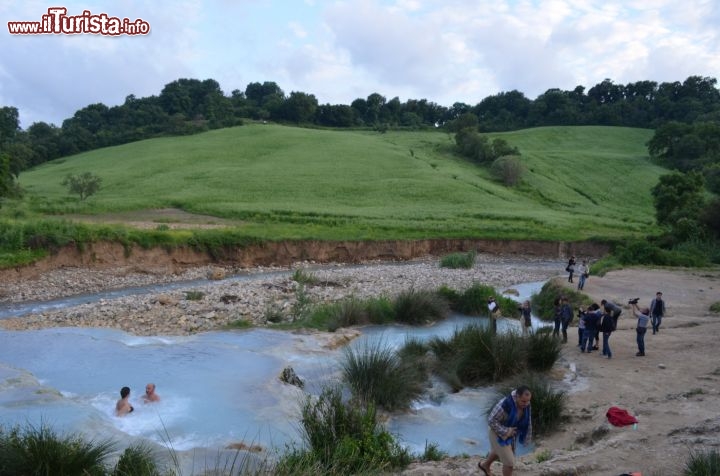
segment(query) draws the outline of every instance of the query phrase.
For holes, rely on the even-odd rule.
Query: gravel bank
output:
[[[442,284],[461,291],[476,282],[502,288],[523,282],[543,281],[562,273],[563,264],[558,261],[533,257],[480,254],[474,268],[467,270],[440,269],[437,258],[398,263],[371,263],[363,265],[347,265],[317,266],[310,262],[299,263],[288,268],[264,268],[240,269],[205,266],[170,275],[140,272],[136,269],[90,270],[79,268],[66,268],[50,271],[33,280],[3,283],[0,304],[30,301],[44,301],[65,296],[94,293],[105,290],[211,278],[209,283],[184,286],[165,292],[125,296],[53,311],[0,320],[0,326],[6,329],[36,329],[48,327],[106,327],[117,328],[136,335],[183,335],[217,329],[241,319],[257,326],[266,325],[267,309],[280,310],[287,320],[291,320],[298,293],[298,284],[290,278],[295,269],[303,269],[315,277],[318,283],[305,286],[304,293],[313,302],[332,302],[351,295],[360,298],[379,295],[393,296],[408,289],[438,289]],[[202,299],[188,299],[188,292],[202,293]],[[240,274],[250,277],[242,280],[234,279]]]

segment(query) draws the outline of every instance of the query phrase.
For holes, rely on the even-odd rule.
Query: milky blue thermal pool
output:
[[[286,443],[299,442],[299,405],[305,393],[297,388],[280,382],[278,376],[284,367],[291,366],[306,383],[305,392],[319,394],[324,383],[337,378],[342,349],[327,350],[317,335],[260,329],[214,332],[182,337],[136,337],[117,330],[74,328],[53,328],[37,331],[0,331],[0,425],[7,426],[45,423],[58,432],[79,432],[94,439],[113,438],[122,448],[140,439],[172,448],[181,455],[196,459],[198,448],[222,448],[238,442],[282,449]],[[421,453],[427,443],[436,443],[449,454],[484,454],[488,450],[484,409],[495,402],[493,389],[480,388],[447,395],[440,403],[424,400],[417,402],[411,412],[394,416],[388,424],[391,431],[415,453]],[[451,335],[456,328],[483,320],[456,315],[431,327],[416,328],[403,326],[366,327],[352,345],[363,345],[363,339],[380,339],[389,346],[401,346],[408,336],[422,339]],[[121,386],[129,386],[135,412],[121,419],[112,414]],[[147,405],[140,401],[147,382],[155,382],[162,402]],[[520,292],[519,300],[527,298],[541,287],[542,283],[529,283],[512,287]],[[500,327],[519,326],[516,321],[502,321]]]

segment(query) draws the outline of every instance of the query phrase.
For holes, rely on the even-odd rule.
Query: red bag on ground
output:
[[[638,421],[635,417],[631,415],[625,410],[618,407],[610,407],[606,414],[606,416],[611,424],[615,426],[626,426],[638,423]]]

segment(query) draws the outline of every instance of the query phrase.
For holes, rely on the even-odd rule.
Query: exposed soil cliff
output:
[[[220,258],[186,247],[170,249],[156,248],[146,249],[136,246],[128,250],[120,243],[100,242],[85,246],[81,249],[72,245],[60,249],[46,258],[30,265],[11,269],[0,270],[0,281],[32,277],[53,269],[65,267],[106,268],[121,267],[131,267],[145,272],[160,273],[176,273],[188,268],[214,263],[242,267],[265,266],[286,266],[299,261],[356,263],[375,260],[402,261],[425,256],[438,256],[452,252],[475,250],[479,252],[498,254],[513,254],[563,258],[572,254],[585,257],[600,257],[609,251],[607,244],[587,242],[574,243],[541,241],[480,240],[435,239],[408,241],[289,241],[271,242],[239,248],[223,250]]]

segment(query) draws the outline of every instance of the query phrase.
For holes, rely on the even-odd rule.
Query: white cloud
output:
[[[159,93],[164,85],[181,77],[218,80],[227,94],[253,81],[276,81],[288,94],[292,90],[315,94],[321,102],[348,104],[375,91],[389,98],[424,98],[448,106],[457,101],[472,104],[491,94],[516,89],[533,98],[551,88],[571,89],[580,84],[588,89],[608,77],[618,84],[643,80],[682,81],[691,75],[720,77],[720,2],[713,0],[450,0],[308,0],[301,2],[271,2],[267,0],[186,0],[175,3],[95,0],[86,4],[73,0],[63,3],[75,15],[84,9],[132,18],[141,17],[152,25],[148,37],[104,38],[90,35],[27,37],[0,34],[0,104],[19,107],[23,128],[38,120],[57,123],[90,103],[119,104],[129,94],[145,96]],[[49,4],[32,0],[24,2],[0,1],[0,15],[4,21],[38,20]]]

